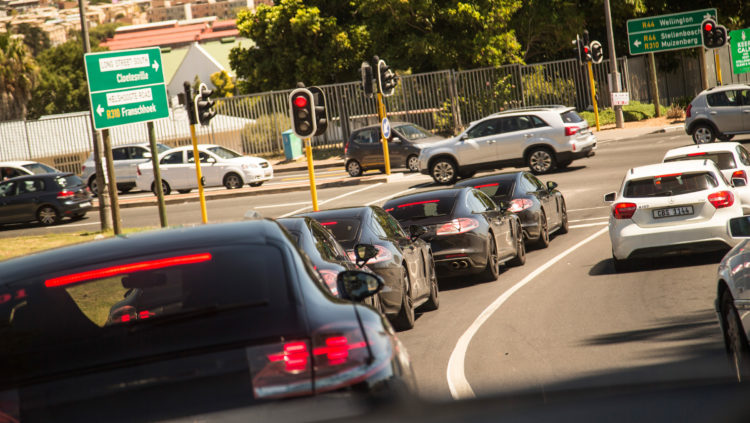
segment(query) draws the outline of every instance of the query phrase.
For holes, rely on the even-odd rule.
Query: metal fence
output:
[[[587,67],[572,59],[526,65],[518,64],[461,71],[443,71],[403,75],[394,95],[385,99],[389,117],[394,121],[410,121],[433,131],[445,134],[455,133],[473,121],[503,109],[546,104],[562,104],[585,110],[591,107]],[[291,89],[217,99],[216,106],[217,115],[208,127],[197,127],[199,142],[219,144],[251,155],[274,155],[283,152],[284,133],[291,127],[288,111],[288,97]],[[43,118],[33,121],[0,122],[0,160],[14,160],[29,159],[47,162],[64,170],[80,172],[80,164],[91,151],[92,134],[87,111]],[[318,149],[340,149],[353,131],[364,126],[377,124],[376,100],[363,95],[359,81],[321,86],[327,97],[329,124],[325,134],[313,138],[313,146]],[[187,116],[183,107],[173,107],[168,118],[155,121],[157,141],[173,146],[188,144],[190,140]],[[639,70],[639,75],[631,75],[630,58],[619,58],[623,89],[630,91],[632,100],[647,100],[649,92],[643,92],[645,68]],[[113,145],[148,141],[146,123],[119,126],[110,130],[110,137]],[[593,66],[599,108],[610,107],[608,60]]]

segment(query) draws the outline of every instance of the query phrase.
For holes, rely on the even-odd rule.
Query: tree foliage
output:
[[[230,75],[224,70],[217,72],[210,75],[210,80],[215,88],[213,96],[218,98],[233,97],[235,89],[235,85]]]
[[[22,119],[26,114],[27,105],[32,96],[32,92],[39,80],[39,67],[22,40],[14,37],[8,32],[0,33],[0,120]]]
[[[35,57],[44,50],[51,47],[51,43],[49,37],[46,32],[37,26],[34,26],[28,23],[21,23],[15,27],[14,32],[23,36],[23,42],[29,49],[32,56]]]

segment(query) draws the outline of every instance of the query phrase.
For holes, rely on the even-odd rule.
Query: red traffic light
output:
[[[303,108],[307,106],[308,102],[306,97],[304,96],[296,96],[293,101],[296,107],[301,108]]]
[[[706,24],[705,22],[704,29],[706,31],[712,31],[713,29],[713,24],[709,22],[707,22]]]
[[[589,47],[587,46],[584,47],[584,52],[587,53],[589,53]]]

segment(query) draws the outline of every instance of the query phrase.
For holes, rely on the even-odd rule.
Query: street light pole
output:
[[[610,0],[604,0],[605,18],[608,43],[609,53],[610,74],[615,92],[620,92],[622,88],[619,74],[617,68],[617,59],[615,49],[611,19]],[[617,128],[623,128],[623,117],[622,106],[616,105],[614,108],[616,123]]]

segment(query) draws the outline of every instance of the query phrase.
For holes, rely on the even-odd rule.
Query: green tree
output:
[[[26,116],[27,105],[32,96],[32,92],[39,79],[39,67],[24,43],[20,39],[12,37],[9,32],[0,34],[0,120],[20,119]]]
[[[214,97],[218,98],[231,97],[234,95],[235,85],[230,75],[224,70],[216,72],[210,75],[210,82],[215,86]]]
[[[40,52],[51,47],[51,43],[49,37],[46,32],[39,27],[26,23],[22,23],[15,27],[15,33],[23,35],[23,42],[29,49],[33,57],[37,57]]]
[[[90,40],[92,47],[97,46],[102,42],[109,38],[111,38],[114,36],[116,28],[123,24],[119,22],[115,22],[113,23],[107,23],[98,25],[94,27],[90,28],[89,32]]]

